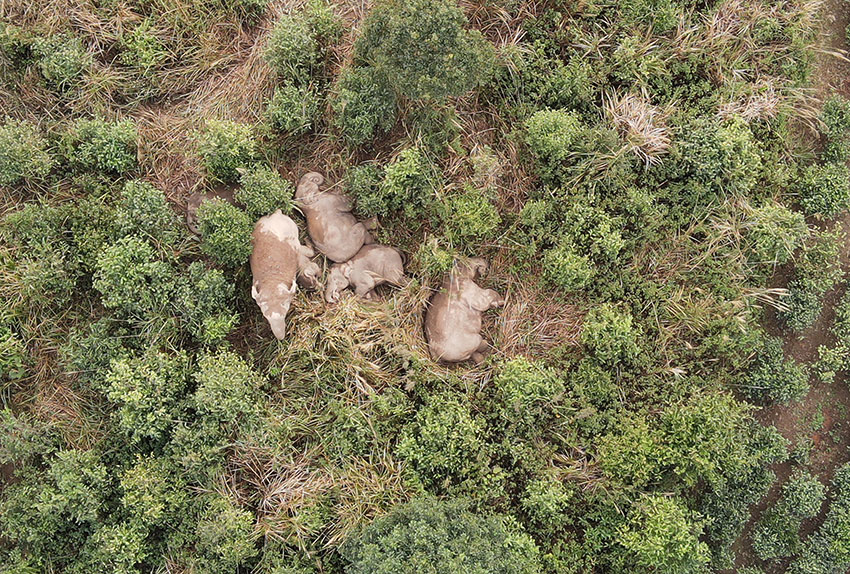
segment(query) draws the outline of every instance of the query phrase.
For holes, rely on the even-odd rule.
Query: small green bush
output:
[[[850,100],[840,95],[834,95],[825,102],[821,114],[821,119],[823,123],[822,133],[826,140],[823,155],[823,159],[829,162],[843,163],[850,159]]]
[[[418,411],[414,419],[403,429],[396,451],[398,456],[411,464],[423,482],[432,488],[445,489],[454,481],[461,481],[474,475],[479,468],[478,457],[483,447],[481,436],[484,429],[482,422],[473,417],[467,405],[450,396],[440,396],[434,398]]]
[[[581,342],[592,354],[592,356],[602,363],[611,366],[628,365],[634,362],[640,351],[638,342],[642,335],[640,326],[634,323],[631,315],[620,311],[611,304],[605,304],[594,307],[585,317],[581,335]]]
[[[438,184],[437,167],[431,163],[425,154],[417,148],[408,148],[399,153],[386,168],[384,178],[379,190],[381,198],[381,203],[372,215],[387,215],[393,212],[401,211],[405,217],[412,219],[423,215],[431,206],[435,198],[435,192]]]
[[[190,493],[175,471],[173,464],[169,459],[152,456],[138,456],[133,464],[120,475],[121,501],[122,508],[136,523],[145,528],[173,528],[181,512],[185,512]]]
[[[395,125],[397,117],[397,104],[396,97],[385,76],[374,68],[367,67],[363,68],[346,68],[339,76],[332,99],[332,106],[334,114],[334,123],[349,145],[356,146],[372,141],[378,136],[388,131]]]
[[[754,263],[780,265],[787,263],[797,248],[801,246],[808,235],[808,229],[803,214],[793,211],[778,203],[768,203],[754,210],[746,224],[747,230],[746,243],[752,253],[750,258]]]
[[[535,479],[526,485],[521,502],[522,507],[534,524],[546,529],[555,529],[563,526],[569,522],[569,516],[568,512],[575,496],[574,490],[565,487],[563,482],[546,479]]]
[[[227,183],[237,181],[239,174],[238,169],[247,167],[254,161],[255,149],[252,126],[226,120],[208,120],[203,131],[196,134],[197,150],[206,173],[212,180]]]
[[[815,477],[799,471],[790,478],[782,488],[782,496],[773,507],[767,509],[752,530],[752,549],[761,560],[769,560],[786,557],[798,553],[801,544],[798,532],[803,520],[815,516],[819,511],[825,496],[825,488]]]
[[[308,87],[299,87],[293,84],[287,84],[275,89],[272,99],[267,104],[265,115],[270,126],[276,131],[295,136],[307,133],[316,126],[321,116],[319,98],[316,92]]]
[[[596,275],[596,271],[591,261],[585,255],[579,255],[570,241],[564,240],[554,247],[545,251],[542,258],[543,272],[545,279],[554,285],[567,291],[576,291],[586,288]]]
[[[54,162],[52,157],[47,150],[47,143],[40,133],[37,127],[26,121],[18,121],[7,119],[0,127],[0,186],[12,186],[27,181],[44,179],[49,173],[53,166]]]
[[[137,70],[144,75],[151,75],[166,62],[169,56],[167,48],[152,30],[154,23],[153,19],[147,18],[134,28],[126,33],[120,40],[121,49],[120,56],[121,63]]]
[[[174,277],[174,271],[170,264],[157,259],[153,248],[146,240],[131,236],[119,240],[105,249],[98,259],[93,282],[93,286],[101,295],[102,304],[107,308],[117,310],[127,315],[143,320],[166,309],[171,301]]]
[[[396,506],[388,515],[377,519],[346,542],[341,549],[342,556],[348,563],[345,569],[346,574],[373,574],[377,572],[392,572],[398,574],[458,573],[473,574],[540,574],[539,552],[531,538],[517,529],[514,521],[497,515],[481,515],[471,512],[467,504],[461,501],[420,498],[406,504]]]
[[[459,259],[459,254],[451,248],[445,245],[441,239],[436,237],[427,237],[419,246],[412,259],[412,264],[417,269],[417,274],[430,279],[440,278],[451,271],[455,261]]]
[[[65,91],[75,87],[79,84],[84,74],[92,65],[92,60],[78,37],[69,38],[58,36],[45,38],[39,38],[34,41],[32,47],[33,52],[37,59],[37,66],[49,87],[61,91]]]
[[[625,0],[619,3],[620,14],[623,24],[627,26],[649,26],[655,34],[661,34],[672,30],[677,26],[680,7],[675,0]]]
[[[624,417],[615,431],[600,437],[597,458],[604,474],[613,484],[640,488],[657,479],[660,474],[659,455],[661,451],[660,443],[663,439],[657,431],[651,428],[643,417]]]
[[[777,337],[769,337],[761,348],[747,379],[743,390],[751,400],[762,404],[775,402],[784,403],[798,400],[808,392],[809,388],[808,374],[805,368],[792,359],[785,359],[781,339]]]
[[[453,0],[386,0],[373,8],[366,20],[363,31],[355,46],[356,60],[368,63],[384,72],[395,89],[405,97],[416,100],[441,100],[450,96],[459,96],[483,83],[490,76],[494,61],[493,48],[477,30],[465,30],[466,16]]]
[[[115,175],[124,175],[136,169],[137,165],[137,132],[135,124],[130,120],[123,120],[111,122],[100,119],[80,119],[73,123],[60,141],[60,147],[68,164],[77,170],[92,170]]]
[[[565,389],[564,383],[555,371],[523,357],[520,357],[501,363],[493,381],[503,404],[502,415],[504,419],[515,423],[538,427],[546,423],[554,414],[554,408],[564,399]]]
[[[562,110],[543,110],[537,112],[527,119],[525,123],[525,142],[534,157],[536,170],[544,181],[550,183],[556,183],[564,177],[566,165],[575,161],[577,156],[584,148],[582,139],[586,130],[578,115],[573,112]]]
[[[122,235],[134,235],[168,247],[173,247],[181,236],[182,226],[177,214],[172,210],[164,193],[146,181],[135,180],[125,183],[115,213],[115,222],[118,233]]]
[[[24,68],[30,59],[32,46],[34,39],[32,34],[20,27],[4,22],[0,22],[0,56],[6,59],[14,68],[19,69]]]
[[[122,337],[125,333],[115,326],[115,322],[109,319],[103,318],[84,326],[71,330],[67,341],[60,349],[60,357],[66,373],[73,373],[79,381],[86,383],[97,390],[105,390],[103,381],[112,361],[122,360],[128,357],[129,352],[122,344]]]
[[[152,352],[140,358],[118,360],[112,363],[106,381],[108,398],[117,405],[117,419],[119,428],[136,442],[148,439],[158,441],[165,437],[173,425],[183,414],[185,407],[183,403],[188,377],[188,360],[184,353],[172,357],[160,352]]]
[[[26,375],[28,366],[30,362],[26,346],[19,336],[13,329],[9,321],[0,314],[0,385],[8,381],[14,381],[22,378]]]
[[[290,13],[283,16],[277,20],[269,36],[264,55],[265,59],[281,80],[295,82],[303,82],[309,78],[314,67],[318,64],[320,56],[320,46],[311,29],[309,21],[300,13]]]
[[[257,166],[243,171],[240,176],[240,187],[234,194],[235,199],[244,206],[248,214],[254,219],[258,219],[279,209],[285,214],[292,212],[294,205],[294,186],[280,175],[278,171],[270,167],[262,166]]]
[[[258,532],[255,528],[255,518],[252,512],[239,506],[233,499],[219,495],[209,495],[205,502],[205,509],[197,526],[196,532],[197,538],[198,564],[201,571],[213,574],[224,574],[237,571],[260,552],[256,542]]]
[[[383,173],[379,168],[372,164],[364,164],[349,169],[345,175],[345,184],[350,196],[355,199],[355,207],[358,214],[365,217],[377,214],[381,211],[383,203],[380,189]]]
[[[197,388],[192,398],[192,403],[197,411],[203,415],[224,424],[236,423],[242,419],[254,417],[259,411],[258,377],[249,366],[235,353],[228,351],[220,351],[215,354],[206,355],[200,359],[194,378]]]
[[[254,224],[248,215],[240,209],[223,200],[216,198],[202,203],[197,212],[199,227],[201,235],[201,250],[215,260],[223,265],[236,268],[249,260],[252,250],[252,235]]]
[[[850,169],[845,165],[837,163],[811,165],[802,172],[798,184],[801,206],[808,215],[814,215],[829,219],[850,207]]]
[[[232,306],[235,298],[235,288],[220,270],[206,268],[201,262],[192,262],[185,274],[178,279],[174,300],[176,312],[181,316],[188,331],[195,339],[204,344],[215,344],[223,340],[238,323],[238,315],[234,311]]]
[[[489,239],[502,221],[498,211],[485,193],[467,184],[462,192],[452,194],[445,198],[441,211],[446,237],[456,245]]]

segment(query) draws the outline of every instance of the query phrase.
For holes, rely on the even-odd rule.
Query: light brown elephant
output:
[[[372,299],[375,287],[385,283],[399,285],[404,277],[402,254],[397,249],[384,245],[370,244],[364,245],[356,255],[345,263],[334,264],[331,268],[326,282],[325,295],[326,302],[336,303],[339,299],[343,290],[350,286],[353,287],[356,295],[366,299]]]

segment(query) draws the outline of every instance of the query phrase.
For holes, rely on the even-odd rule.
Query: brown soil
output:
[[[850,386],[846,377],[840,376],[831,384],[822,384],[813,376],[810,391],[800,402],[785,406],[774,406],[762,409],[756,416],[763,424],[775,426],[795,446],[810,441],[811,448],[805,468],[827,483],[831,480],[835,468],[850,459],[850,425],[847,421],[850,410]],[[836,92],[850,97],[850,63],[842,55],[846,49],[845,30],[850,19],[844,0],[827,0],[822,4],[823,24],[821,35],[821,48],[816,65],[814,85],[818,99],[823,100]],[[818,346],[834,343],[830,332],[835,316],[835,306],[844,294],[847,285],[841,284],[826,295],[823,311],[814,325],[799,336],[787,335],[779,326],[771,309],[764,328],[771,334],[785,338],[785,354],[801,363],[812,365],[818,360]],[[753,517],[736,545],[737,554],[736,567],[747,565],[759,565],[771,574],[777,574],[786,571],[788,560],[772,564],[763,564],[753,555],[748,538],[753,525],[765,509],[773,505],[780,496],[781,487],[796,465],[790,461],[773,467],[778,479],[767,496],[753,509]],[[819,516],[804,523],[801,534],[806,537],[822,523],[828,505],[825,504]],[[846,276],[850,276],[850,237],[848,237],[842,256],[842,267]],[[774,277],[774,287],[786,287],[791,276],[787,269],[782,269]],[[850,236],[850,214],[838,220],[844,232]]]

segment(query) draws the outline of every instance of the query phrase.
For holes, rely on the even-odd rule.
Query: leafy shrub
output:
[[[65,243],[50,245],[44,243],[36,246],[18,261],[16,270],[18,291],[22,298],[33,308],[57,309],[63,307],[69,303],[76,290],[77,282],[81,275],[78,263],[70,246]]]
[[[541,479],[535,479],[526,485],[521,502],[521,506],[535,524],[548,529],[558,528],[569,522],[568,512],[575,495],[574,491],[565,487],[563,483],[555,480]]]
[[[502,412],[504,419],[517,423],[523,423],[535,427],[543,424],[552,416],[555,406],[564,398],[565,388],[564,383],[555,371],[523,357],[519,357],[502,363],[494,378],[494,384],[504,405]]]
[[[115,213],[115,222],[118,233],[122,235],[134,235],[172,248],[182,233],[182,228],[179,219],[170,206],[163,192],[157,189],[149,183],[141,180],[128,181],[124,186]]]
[[[254,527],[254,515],[248,510],[242,508],[234,501],[228,497],[217,495],[212,495],[206,498],[205,509],[197,526],[197,548],[201,570],[213,574],[223,574],[237,571],[260,552],[256,545],[257,533]]]
[[[371,64],[384,72],[395,89],[409,99],[440,100],[450,96],[458,96],[480,85],[488,78],[493,66],[493,48],[477,30],[465,31],[466,19],[462,10],[452,0],[387,0],[374,7],[366,19],[363,31],[355,46],[357,60]]]
[[[98,259],[93,284],[94,288],[101,294],[101,300],[106,308],[115,309],[127,315],[146,320],[150,315],[161,311],[169,305],[173,288],[174,270],[169,264],[156,258],[154,250],[149,243],[139,238],[131,236],[119,240],[105,249]]]
[[[618,532],[617,541],[631,553],[637,565],[649,571],[661,571],[671,574],[688,574],[700,572],[709,561],[708,547],[699,538],[703,527],[699,515],[689,511],[681,500],[654,494],[644,496],[632,510],[627,522]]]
[[[419,246],[411,261],[416,268],[419,274],[430,279],[434,279],[438,277],[442,277],[451,270],[455,261],[459,258],[459,254],[451,248],[445,246],[439,238],[433,237],[425,239]]]
[[[348,564],[345,569],[347,574],[370,574],[376,572],[394,572],[400,574],[425,574],[431,572],[462,572],[470,574],[538,574],[540,570],[538,550],[531,538],[517,531],[513,521],[497,515],[480,515],[472,513],[465,502],[453,500],[440,501],[435,499],[423,498],[396,507],[387,515],[377,519],[345,543],[340,552]]]
[[[94,170],[115,175],[124,175],[137,168],[137,131],[134,123],[130,119],[111,122],[100,119],[80,119],[73,123],[60,141],[60,147],[66,160],[73,168],[81,170]]]
[[[77,86],[83,75],[90,67],[92,63],[91,57],[87,52],[79,38],[75,37],[69,38],[58,36],[44,38],[37,38],[32,45],[33,54],[37,57],[37,66],[49,87],[61,91],[65,91]]]
[[[630,26],[642,25],[651,27],[654,33],[659,34],[669,31],[675,28],[678,22],[678,15],[679,7],[675,0],[625,0],[619,4],[620,14],[623,24]]]
[[[202,203],[198,209],[197,214],[201,236],[201,250],[223,265],[231,267],[239,266],[248,261],[252,251],[252,245],[251,240],[254,224],[245,212],[225,201],[216,198]]]
[[[378,213],[382,208],[383,201],[380,192],[380,187],[382,179],[382,171],[373,164],[364,164],[349,169],[345,175],[345,184],[348,192],[356,201],[356,210],[358,214],[366,217]]]
[[[274,130],[295,136],[309,132],[317,123],[321,116],[319,106],[319,97],[313,89],[306,87],[299,87],[293,84],[287,84],[275,89],[272,99],[268,103],[266,110],[266,117],[269,123]]]
[[[845,165],[836,163],[811,165],[802,172],[798,185],[801,206],[807,214],[820,216],[826,218],[832,218],[850,206],[850,170]]]
[[[257,166],[243,171],[240,176],[240,188],[235,192],[234,196],[237,201],[244,205],[247,212],[252,218],[257,219],[280,209],[285,214],[291,212],[293,208],[294,186],[280,175],[278,171],[270,167],[262,166]]]
[[[34,39],[30,33],[22,28],[5,22],[0,22],[0,55],[4,58],[15,68],[23,68],[27,63],[31,56],[31,50]]]
[[[67,372],[74,373],[80,381],[87,383],[97,390],[105,390],[102,380],[109,369],[112,361],[125,359],[129,352],[122,344],[122,331],[115,328],[113,321],[104,318],[91,323],[84,327],[73,329],[70,333],[67,341],[60,349],[60,357]]]
[[[576,113],[564,110],[543,110],[537,112],[527,119],[525,123],[526,134],[525,142],[534,157],[536,170],[544,181],[550,183],[557,183],[565,176],[565,165],[575,161],[577,156],[582,150],[585,127]]]
[[[112,402],[118,405],[117,416],[118,425],[134,442],[147,439],[158,441],[165,437],[176,420],[182,415],[184,408],[182,402],[186,389],[188,374],[188,359],[183,353],[172,357],[160,352],[152,352],[140,358],[118,360],[112,363],[106,379],[107,395]]]
[[[458,245],[472,241],[488,239],[502,222],[498,211],[485,193],[467,184],[462,192],[452,194],[445,199],[442,208],[442,217],[446,236],[449,240]]]
[[[808,228],[803,215],[777,203],[768,203],[754,210],[746,224],[747,228],[746,243],[752,252],[751,259],[757,263],[764,264],[781,265],[789,261],[795,250],[800,247],[808,234]]]
[[[418,411],[414,419],[403,429],[396,451],[400,458],[409,462],[426,485],[435,488],[445,489],[455,480],[461,481],[473,475],[479,468],[478,457],[483,447],[481,436],[483,429],[483,424],[472,416],[467,405],[449,396],[439,396],[434,398]]]
[[[23,342],[3,315],[0,313],[0,386],[7,381],[13,381],[24,377],[27,371],[27,366],[30,361],[26,347]]]
[[[378,196],[364,205],[359,205],[359,210],[365,214],[384,216],[400,210],[405,217],[410,219],[420,216],[429,209],[434,199],[437,183],[436,168],[418,148],[406,148],[386,167],[384,178],[378,191]]]
[[[258,378],[251,368],[235,353],[227,351],[220,352],[202,357],[198,364],[198,369],[194,376],[197,387],[192,399],[193,405],[202,415],[223,423],[234,423],[242,419],[255,415],[258,411]]]
[[[300,13],[290,13],[283,16],[277,20],[269,36],[264,55],[267,62],[281,80],[300,82],[308,79],[314,66],[318,64],[320,53],[320,47],[311,29],[309,21]]]
[[[825,102],[821,114],[821,119],[823,123],[822,133],[826,140],[823,158],[829,162],[843,163],[850,159],[850,100],[840,95],[834,95]]]
[[[197,150],[206,173],[213,180],[227,183],[236,181],[239,175],[238,169],[246,167],[254,161],[255,148],[251,126],[227,120],[208,120],[204,130],[197,135]]]
[[[604,435],[599,441],[597,458],[604,475],[614,484],[639,488],[657,479],[660,474],[660,469],[658,464],[662,438],[656,430],[651,428],[643,417],[628,417],[621,421],[616,431]]]
[[[47,150],[47,142],[41,135],[37,127],[25,121],[16,121],[7,119],[0,127],[0,186],[12,186],[26,181],[43,179],[47,176],[53,166],[54,161]]]
[[[544,277],[552,284],[567,291],[577,291],[587,287],[596,274],[594,266],[586,256],[578,254],[569,240],[563,240],[556,246],[544,252],[542,261]]]
[[[388,131],[394,126],[397,118],[397,106],[396,97],[385,75],[375,68],[364,67],[362,68],[347,68],[342,71],[338,79],[332,100],[332,106],[334,114],[334,123],[349,145],[356,146],[369,142],[379,135]]]
[[[799,531],[802,521],[817,514],[825,497],[825,487],[813,476],[803,473],[797,473],[788,480],[782,489],[782,496],[776,504],[765,512],[756,524],[752,533],[752,547],[757,556],[763,560],[769,560],[789,556],[796,553],[800,547]]]
[[[152,31],[154,20],[148,17],[120,39],[121,51],[119,57],[123,65],[136,69],[144,75],[152,74],[157,68],[162,66],[169,57],[167,48]]]
[[[235,297],[235,289],[222,272],[215,269],[207,269],[201,262],[193,262],[188,268],[187,273],[178,279],[174,300],[176,311],[182,316],[187,330],[197,340],[206,344],[214,344],[223,340],[236,325],[238,321],[238,315],[233,311],[232,304]]]
[[[593,308],[585,317],[581,335],[581,342],[592,354],[601,363],[612,366],[632,364],[640,352],[638,342],[642,334],[639,325],[634,324],[631,315],[620,311],[610,304],[604,304]]]
[[[749,398],[755,402],[764,403],[778,402],[783,403],[798,400],[808,392],[809,388],[808,375],[805,368],[792,359],[785,359],[781,339],[777,337],[768,337],[762,347],[747,378],[744,389]]]
[[[136,523],[146,528],[173,528],[181,511],[185,512],[190,493],[187,487],[177,475],[170,459],[153,456],[138,456],[132,466],[125,471],[120,478],[122,508]]]

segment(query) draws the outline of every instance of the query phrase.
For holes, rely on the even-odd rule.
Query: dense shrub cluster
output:
[[[206,173],[212,180],[228,183],[236,181],[239,175],[238,169],[248,167],[254,161],[255,153],[255,147],[252,128],[248,125],[225,120],[208,120],[205,129],[197,134],[197,150]]]
[[[285,213],[291,212],[294,206],[294,186],[280,175],[275,169],[264,166],[257,166],[241,172],[239,179],[240,187],[234,194],[235,199],[244,206],[248,214],[255,220],[271,213],[278,209]]]
[[[137,132],[134,123],[128,119],[111,122],[100,119],[81,119],[73,123],[60,141],[60,147],[66,162],[75,169],[97,171],[115,175],[126,175],[137,167]]]
[[[354,146],[361,145],[390,130],[395,125],[397,114],[397,105],[396,96],[386,77],[380,70],[370,67],[347,68],[340,75],[336,85],[332,102],[335,124],[347,142]]]
[[[230,267],[240,266],[248,261],[252,250],[251,235],[253,231],[254,224],[251,218],[242,210],[223,200],[214,199],[202,203],[197,212],[199,227],[202,239],[201,244],[201,250],[220,264]]]
[[[790,478],[783,486],[782,495],[775,505],[766,511],[755,525],[752,534],[752,548],[761,559],[767,560],[785,557],[797,553],[801,544],[798,533],[802,520],[816,516],[825,497],[825,486],[814,477],[803,473],[798,473]]]
[[[295,136],[306,133],[315,127],[319,116],[319,107],[320,103],[317,95],[313,89],[288,84],[275,89],[274,93],[266,108],[266,118],[273,129],[277,131]]]
[[[54,161],[47,149],[47,143],[36,126],[24,121],[8,120],[0,126],[0,185],[5,186],[16,185],[26,181],[44,179],[53,167]]]
[[[744,387],[745,392],[751,400],[760,403],[778,402],[783,403],[798,400],[807,393],[809,389],[808,374],[805,368],[792,359],[786,359],[783,352],[782,340],[775,337],[768,337],[761,347],[752,367]]]

